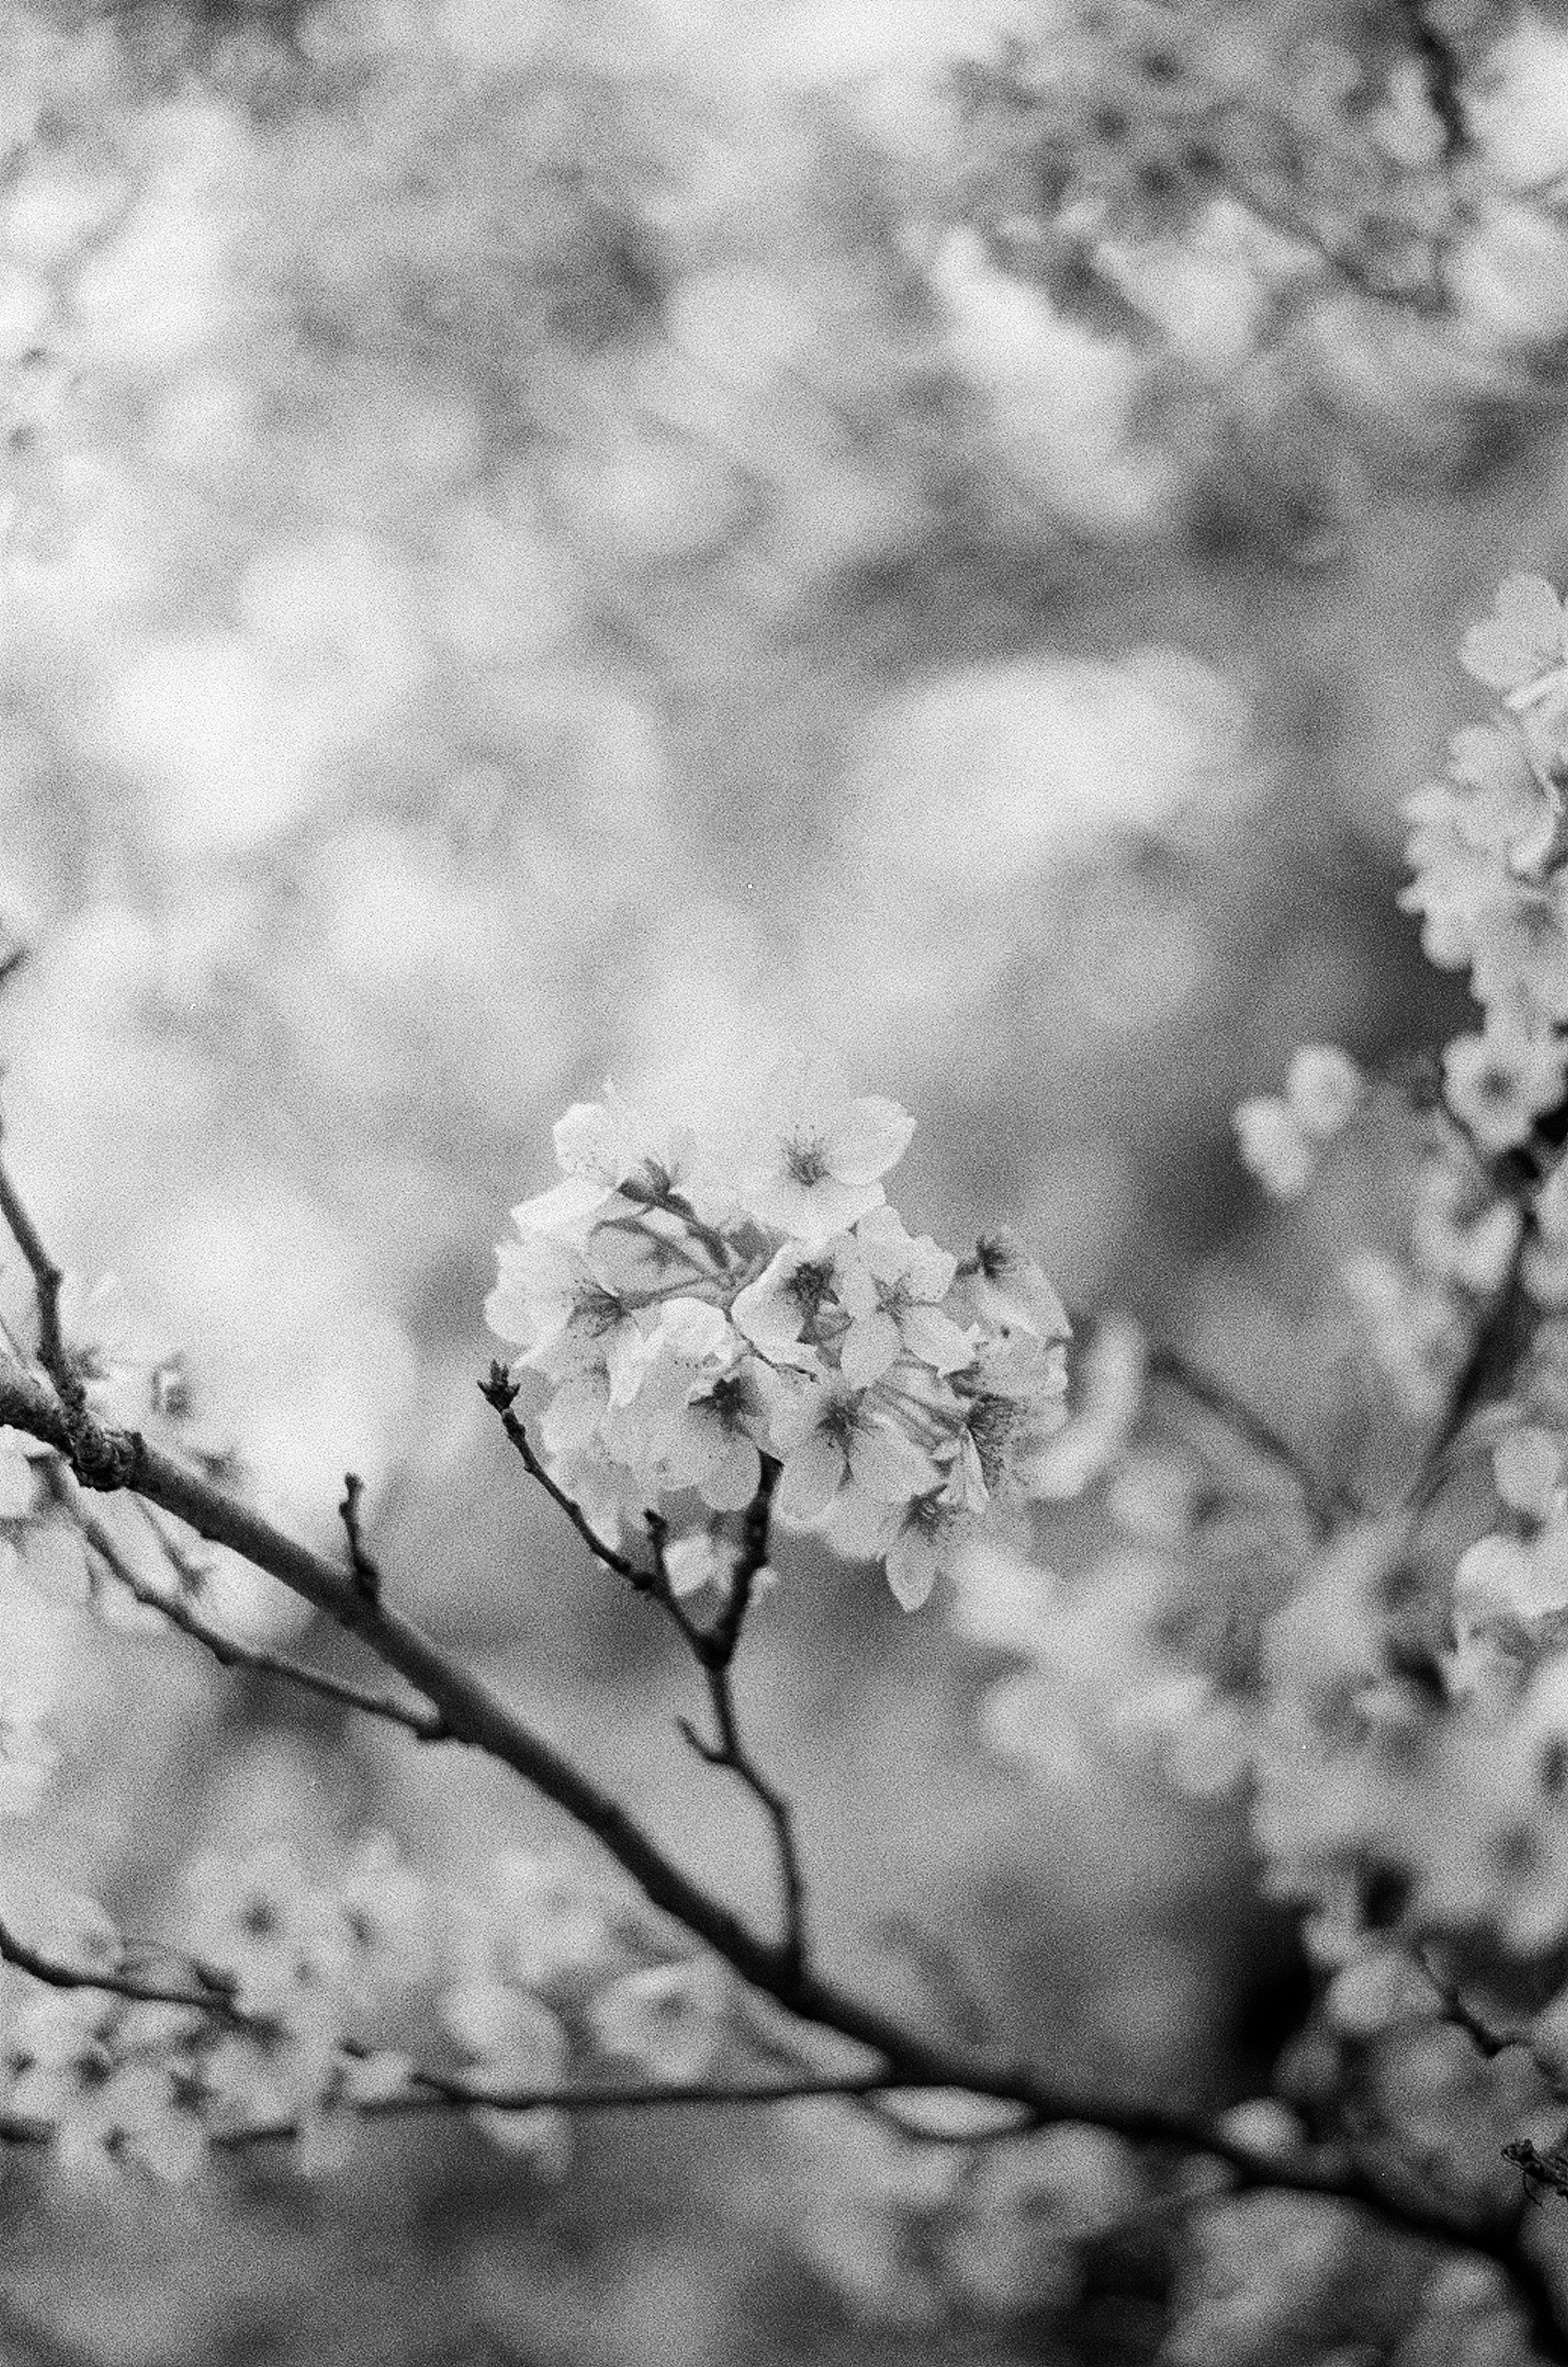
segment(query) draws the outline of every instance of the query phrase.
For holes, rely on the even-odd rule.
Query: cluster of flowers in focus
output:
[[[543,1376],[552,1393],[537,1421],[554,1478],[609,1541],[656,1513],[675,1526],[667,1563],[678,1591],[723,1580],[739,1523],[767,1484],[781,1519],[822,1529],[846,1556],[882,1559],[898,1601],[914,1608],[983,1521],[1036,1491],[1047,1442],[1065,1419],[1066,1318],[1054,1288],[1011,1233],[986,1235],[963,1261],[904,1227],[883,1186],[914,1131],[909,1115],[882,1096],[852,1097],[833,1070],[799,1059],[775,1077],[765,1108],[722,1144],[655,1125],[608,1087],[604,1102],[575,1104],[554,1129],[562,1181],[513,1211],[518,1237],[499,1248],[499,1279],[485,1309],[492,1331],[515,1348],[514,1368]]]

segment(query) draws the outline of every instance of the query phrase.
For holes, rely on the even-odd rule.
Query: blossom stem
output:
[[[0,1213],[22,1253],[33,1283],[39,1331],[39,1354],[72,1423],[80,1418],[85,1408],[85,1387],[66,1351],[60,1318],[60,1300],[65,1274],[50,1254],[27,1207],[17,1190],[5,1160],[0,1157]]]
[[[563,1512],[595,1558],[621,1578],[636,1582],[647,1577],[634,1563],[598,1535],[580,1506],[559,1487],[533,1446],[525,1428],[513,1410],[517,1391],[503,1365],[492,1364],[488,1378],[479,1384],[481,1393],[498,1414],[506,1435],[531,1476]]]
[[[1505,1379],[1518,1349],[1517,1334],[1523,1298],[1523,1264],[1534,1230],[1531,1214],[1526,1210],[1515,1240],[1507,1267],[1473,1333],[1470,1351],[1450,1388],[1443,1417],[1427,1449],[1409,1492],[1409,1504],[1418,1512],[1430,1502],[1447,1475],[1458,1442],[1490,1391]]]

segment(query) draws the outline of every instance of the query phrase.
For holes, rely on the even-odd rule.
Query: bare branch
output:
[[[1462,94],[1462,69],[1457,54],[1431,22],[1419,0],[1391,0],[1394,14],[1402,20],[1421,73],[1428,103],[1442,130],[1444,160],[1450,164],[1468,152],[1471,141]]]
[[[167,1985],[151,1981],[119,1968],[90,1968],[65,1965],[29,1944],[0,1920],[0,1960],[44,1985],[58,1990],[97,1990],[129,2002],[179,2007],[229,2020],[235,2018],[232,2003],[221,1989]]]
[[[704,1671],[717,1733],[716,1743],[705,1742],[689,1720],[677,1721],[682,1736],[705,1765],[733,1773],[764,1810],[772,1827],[784,1901],[783,1959],[792,1978],[804,1975],[807,1963],[806,1888],[791,1804],[761,1770],[740,1736],[729,1666],[705,1668]]]
[[[535,1450],[525,1427],[513,1411],[517,1390],[503,1364],[493,1363],[488,1377],[479,1383],[480,1392],[498,1413],[506,1434],[522,1459],[525,1468],[565,1515],[595,1558],[617,1575],[646,1590],[650,1577],[598,1535],[580,1506],[557,1483]]]
[[[438,1712],[404,1703],[264,1648],[245,1644],[214,1627],[197,1614],[182,1593],[168,1594],[142,1580],[111,1541],[102,1524],[89,1516],[82,1521],[83,1533],[92,1549],[112,1575],[139,1603],[160,1613],[172,1625],[205,1648],[222,1667],[274,1678],[339,1706],[390,1723],[426,1743],[453,1738]],[[159,1538],[167,1550],[170,1541]]]
[[[772,1499],[780,1467],[772,1456],[762,1456],[759,1484],[746,1514],[742,1541],[723,1609],[712,1626],[705,1629],[693,1620],[671,1581],[666,1558],[667,1523],[657,1510],[647,1516],[650,1562],[643,1569],[600,1539],[577,1504],[558,1486],[538,1456],[513,1410],[515,1388],[503,1366],[495,1364],[481,1388],[529,1471],[564,1512],[603,1564],[658,1603],[676,1627],[703,1672],[718,1737],[715,1744],[703,1741],[689,1719],[677,1720],[678,1730],[705,1765],[733,1773],[762,1807],[772,1828],[784,1901],[783,1958],[792,1978],[804,1972],[806,1962],[806,1891],[791,1805],[761,1771],[740,1738],[730,1674],[758,1577],[766,1561]]]
[[[85,1387],[66,1351],[60,1319],[60,1298],[65,1274],[52,1259],[14,1184],[4,1158],[0,1158],[0,1212],[20,1251],[32,1277],[37,1311],[39,1357],[71,1421],[76,1420],[85,1409]],[[0,1121],[0,1140],[5,1132]]]
[[[734,1659],[753,1596],[756,1582],[767,1561],[772,1501],[782,1467],[773,1456],[761,1457],[759,1485],[747,1510],[740,1554],[733,1572],[725,1607],[709,1637],[708,1650],[713,1667],[728,1669]]]
[[[1346,1489],[1324,1481],[1288,1440],[1256,1410],[1173,1347],[1156,1342],[1149,1346],[1147,1362],[1149,1374],[1177,1389],[1235,1436],[1257,1459],[1280,1470],[1294,1486],[1319,1533],[1327,1535],[1347,1517],[1355,1517],[1361,1508]]]

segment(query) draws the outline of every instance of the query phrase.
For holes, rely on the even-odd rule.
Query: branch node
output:
[[[364,1546],[360,1521],[360,1507],[365,1484],[356,1473],[345,1473],[344,1493],[338,1509],[346,1537],[351,1574],[355,1591],[373,1610],[379,1607],[381,1581],[379,1569]]]
[[[693,1751],[708,1766],[721,1768],[729,1764],[728,1756],[722,1748],[708,1744],[701,1737],[691,1720],[682,1716],[676,1718],[675,1722],[677,1729]]]
[[[136,1487],[145,1445],[141,1432],[105,1430],[86,1418],[71,1422],[70,1460],[74,1476],[85,1488],[104,1493]]]

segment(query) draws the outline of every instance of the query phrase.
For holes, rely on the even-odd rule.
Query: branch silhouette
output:
[[[893,2090],[957,2090],[1021,2108],[1021,2128],[1075,2122],[1223,2164],[1239,2188],[1266,2188],[1339,2201],[1410,2237],[1491,2258],[1506,2273],[1545,2356],[1568,2362],[1550,2282],[1521,2241],[1523,2206],[1502,2212],[1469,2212],[1424,2186],[1416,2171],[1371,2164],[1341,2146],[1274,2152],[1239,2142],[1203,2115],[1142,2101],[1081,2094],[1032,2064],[1003,2061],[967,2042],[941,2043],[830,1979],[807,1960],[797,1920],[776,1942],[759,1934],[722,1897],[678,1864],[628,1810],[572,1760],[526,1725],[498,1694],[355,1571],[303,1545],[139,1433],[102,1425],[86,1406],[69,1413],[60,1393],[17,1362],[0,1359],[0,1420],[55,1450],[87,1490],[125,1490],[244,1559],[339,1623],[411,1685],[440,1720],[445,1735],[502,1763],[593,1836],[653,1905],[709,1947],[749,1986],[800,2023],[855,2043],[877,2059],[863,2071],[826,2077],[810,2093],[850,2097]],[[765,1501],[745,1542],[728,1601],[706,1644],[726,1683],[766,1545]],[[605,1564],[652,1592],[658,1577],[600,1547]],[[0,1161],[0,1211],[21,1206]],[[679,2101],[726,2101],[723,2090],[681,2090]],[[548,1490],[580,1528],[581,1512],[550,1482]],[[25,2142],[39,2133],[26,2124],[0,2124],[0,2132]],[[722,1721],[718,1759],[750,1780],[725,1744]],[[499,1410],[512,1434],[511,1402]],[[773,2101],[749,2090],[742,2101]],[[649,2101],[648,2089],[622,2101]],[[33,1244],[42,1243],[23,1213]]]

